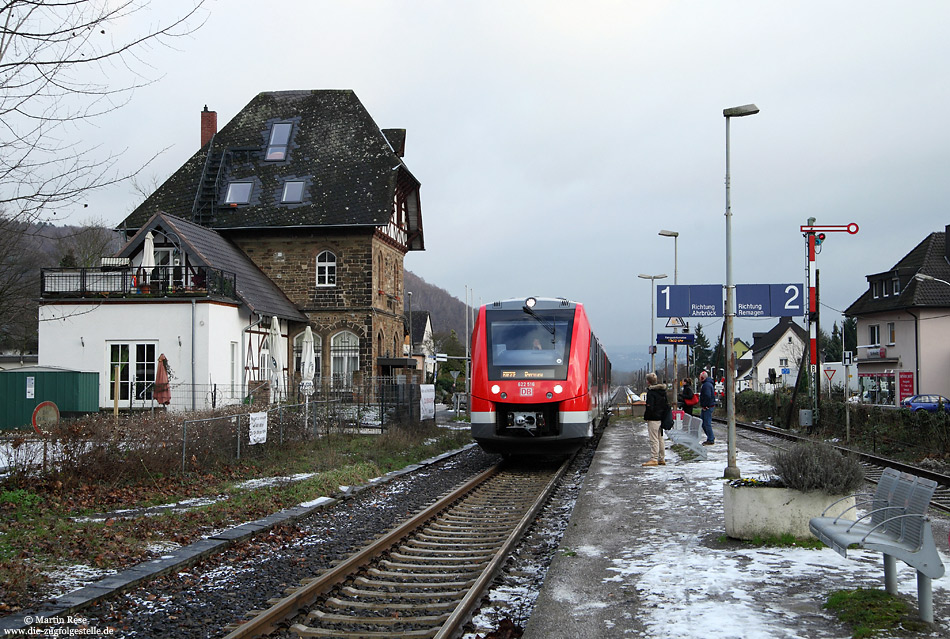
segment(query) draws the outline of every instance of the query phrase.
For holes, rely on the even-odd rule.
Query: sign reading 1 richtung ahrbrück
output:
[[[804,286],[800,284],[754,284],[736,286],[736,317],[779,317],[804,315]],[[722,317],[724,313],[724,287],[720,285],[669,285],[656,288],[657,317]]]

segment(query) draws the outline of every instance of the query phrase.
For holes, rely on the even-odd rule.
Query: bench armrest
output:
[[[844,514],[860,506],[873,502],[873,498],[866,495],[860,495],[864,498],[858,501],[858,495],[849,495],[836,500],[828,505],[824,511],[823,511],[821,516],[826,516],[827,512],[836,505],[841,502],[851,498],[855,498],[855,504],[842,512],[836,517],[836,521],[841,518]]]
[[[875,509],[868,512],[864,515],[856,519],[848,529],[849,532],[855,525],[870,517],[872,517],[876,514],[890,510],[897,510],[903,512],[905,508],[894,506],[886,506],[881,508]],[[874,527],[875,529],[882,524],[877,524],[879,525]]]
[[[868,531],[861,540],[861,543],[865,542],[869,536],[882,527],[886,526],[890,522],[896,519],[914,518],[927,519],[925,515],[914,513],[909,514],[903,514],[890,517]],[[902,520],[901,525],[901,534],[898,540],[903,541],[904,535],[904,526]]]

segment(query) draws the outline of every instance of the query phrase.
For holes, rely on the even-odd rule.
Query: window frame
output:
[[[287,161],[289,154],[290,141],[293,133],[293,122],[289,121],[279,121],[271,124],[264,156],[264,161],[269,162],[274,162]],[[286,136],[282,136],[278,139],[278,131],[283,129],[283,127],[287,127]]]
[[[335,387],[349,387],[352,383],[352,373],[360,371],[360,340],[356,334],[348,330],[343,330],[334,334],[330,340],[331,378]]]
[[[281,204],[296,204],[304,201],[306,190],[306,180],[295,180],[288,180],[284,181],[282,186],[281,201],[280,199]],[[288,199],[288,188],[292,185],[299,185],[299,196],[295,199]]]
[[[249,204],[254,190],[254,182],[249,180],[235,180],[229,182],[225,193],[224,202],[225,205],[236,205]],[[247,185],[247,191],[246,198],[242,200],[232,199],[232,188]]]
[[[332,288],[337,286],[337,257],[333,251],[327,250],[322,250],[315,259],[316,275],[315,281],[318,288]],[[332,260],[320,260],[325,255],[332,257]]]
[[[158,344],[153,341],[110,341],[106,343],[109,366],[107,373],[109,384],[107,399],[111,402],[115,401],[115,365],[120,366],[119,377],[119,401],[141,406],[151,401],[154,393],[154,385],[157,372]]]
[[[869,347],[879,347],[881,344],[881,328],[879,324],[868,324],[869,334],[868,332],[869,340]]]
[[[888,340],[887,345],[892,346],[896,344],[896,322],[889,322],[886,324],[887,336]]]

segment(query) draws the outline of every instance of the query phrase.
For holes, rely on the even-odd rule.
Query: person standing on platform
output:
[[[651,458],[641,465],[646,466],[666,465],[665,458],[665,447],[661,425],[664,414],[670,409],[669,403],[666,392],[666,384],[658,383],[656,373],[647,373],[646,379],[648,386],[645,403],[644,419],[647,423],[651,449]]]
[[[680,408],[687,414],[693,417],[694,413],[694,406],[699,403],[699,398],[692,388],[691,379],[687,377],[682,380],[682,390],[679,399]]]
[[[716,404],[715,399],[715,391],[713,383],[706,371],[702,371],[699,378],[701,384],[699,396],[700,398],[699,403],[701,410],[702,427],[707,439],[702,444],[707,446],[715,443],[715,437],[712,425],[712,418],[714,409]]]

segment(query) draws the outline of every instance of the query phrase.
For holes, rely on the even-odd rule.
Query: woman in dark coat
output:
[[[698,404],[698,400],[692,388],[690,378],[683,378],[681,395],[679,397],[679,407],[692,417],[693,414],[693,409],[696,404]]]
[[[661,425],[663,417],[670,408],[666,392],[666,384],[658,383],[656,373],[650,373],[645,377],[648,384],[648,390],[646,394],[644,418],[647,422],[651,448],[651,458],[642,465],[651,466],[665,465],[665,447]]]

